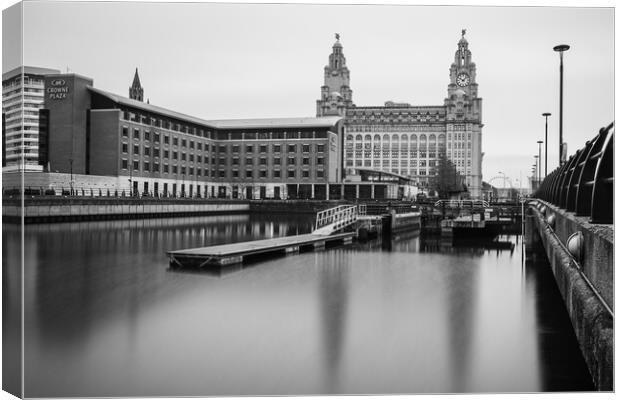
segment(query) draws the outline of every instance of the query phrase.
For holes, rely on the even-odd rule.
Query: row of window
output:
[[[410,159],[411,158],[435,158],[443,153],[420,151],[419,152],[415,151],[408,152],[388,151],[378,152],[380,151],[365,151],[358,150],[354,151],[346,151],[346,158],[350,159],[353,158],[398,158],[398,157]]]
[[[217,171],[214,169],[211,170],[191,167],[163,164],[161,172],[165,174],[177,174],[201,177],[204,172],[204,177],[218,177],[222,178],[226,177],[226,170],[221,169]],[[258,170],[250,169],[241,172],[234,168],[231,172],[232,178],[238,178],[242,173],[247,178],[282,178],[282,171],[278,169],[269,170],[265,169]],[[142,171],[147,172],[160,173],[160,163],[154,163],[152,165],[149,161],[142,161]],[[289,178],[297,178],[298,170],[287,170],[285,175]],[[121,163],[122,170],[129,170],[129,160],[122,158]],[[310,178],[310,172],[307,168],[299,172],[301,178]],[[140,161],[133,160],[131,168],[135,171],[140,171]],[[315,170],[316,178],[323,178],[325,172],[321,169]]]
[[[203,163],[203,156],[199,154],[187,153],[182,152],[179,159],[179,154],[176,150],[171,152],[167,149],[163,149],[163,159],[170,159],[174,161],[186,161],[199,163]],[[140,153],[140,146],[134,144],[132,153],[135,157],[141,155],[155,158],[160,157],[160,149],[158,148],[143,147]],[[287,165],[297,165],[297,157],[287,157]],[[204,156],[204,162],[209,163],[216,164],[217,160],[215,157],[209,158],[208,156]],[[282,157],[272,157],[272,164],[279,165],[282,163]],[[317,165],[324,165],[324,157],[318,156],[314,159]],[[256,159],[248,156],[245,160],[245,165],[253,165]],[[267,157],[260,157],[257,162],[261,165],[267,165]],[[310,165],[310,157],[303,157],[300,162],[304,165]],[[240,164],[240,157],[233,157],[230,162],[234,165]],[[123,142],[122,147],[122,153],[128,153],[129,145]],[[220,157],[219,160],[219,165],[226,165],[228,158]]]
[[[388,141],[410,141],[414,142],[418,140],[418,135],[414,134],[400,134],[402,135],[394,134],[391,135],[387,134],[382,135],[376,134],[373,136],[369,134],[363,135],[359,134],[357,135],[347,135],[347,141],[372,141],[381,141],[379,140]],[[445,140],[445,134],[439,134],[438,136],[434,134],[430,134],[428,137],[428,141],[436,141],[437,138],[441,141]],[[419,137],[419,141],[427,141],[427,135],[422,133]]]
[[[133,138],[138,140],[151,141],[151,137],[154,143],[160,143],[160,133],[154,131],[152,136],[151,131],[145,130],[142,133],[139,128],[134,128],[133,133]],[[189,140],[172,136],[172,145],[192,149],[203,150],[203,143],[199,141]],[[310,145],[312,144],[290,144],[286,147],[289,152],[297,152],[299,147],[303,153],[309,153],[313,147],[318,153],[326,151],[323,144]],[[243,146],[239,145],[229,145],[233,153],[238,153],[242,150],[248,153],[253,153],[255,149],[262,153],[268,152],[268,145],[261,145],[247,144]],[[227,152],[227,145],[221,145],[217,146],[214,144],[204,143],[204,151],[217,150],[221,152]],[[282,151],[282,144],[272,144],[272,151],[277,153]],[[129,138],[129,127],[122,127],[122,137]],[[169,135],[164,134],[163,140],[165,145],[169,145],[171,140]]]

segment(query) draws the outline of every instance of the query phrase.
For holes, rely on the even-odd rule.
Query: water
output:
[[[387,243],[378,241],[254,262],[248,265],[203,272],[170,270],[164,251],[226,242],[309,232],[312,220],[304,217],[236,215],[172,219],[28,225],[25,234],[25,395],[29,397],[148,396],[406,393],[515,392],[594,390],[560,296],[544,258],[536,256],[524,262],[519,235],[499,237],[499,243],[454,246],[435,240],[407,234]],[[4,225],[4,248],[17,242],[18,226]],[[17,253],[6,251],[4,265],[17,265]]]

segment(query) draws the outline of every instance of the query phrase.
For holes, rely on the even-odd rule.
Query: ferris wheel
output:
[[[511,189],[514,187],[512,183],[511,179],[504,174],[500,175],[498,175],[491,178],[488,182],[491,185],[499,189]],[[494,184],[494,182],[496,183],[498,184]]]

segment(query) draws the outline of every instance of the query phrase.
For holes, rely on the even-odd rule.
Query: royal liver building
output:
[[[357,106],[353,103],[349,72],[338,35],[324,73],[324,84],[321,88],[321,99],[317,101],[317,116],[341,115],[345,117],[345,167],[350,173],[356,169],[369,169],[385,171],[410,177],[422,186],[427,185],[441,154],[445,153],[465,179],[472,197],[480,197],[482,180],[481,167],[482,160],[481,141],[481,107],[482,99],[478,97],[478,86],[476,82],[476,67],[463,30],[450,70],[450,81],[444,105],[426,106],[413,106],[407,103],[386,102],[384,106]]]

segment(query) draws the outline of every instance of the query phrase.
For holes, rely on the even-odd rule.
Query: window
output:
[[[247,165],[253,165],[253,159],[251,158],[246,158],[245,163]]]
[[[155,143],[159,143],[160,141],[160,134],[156,132],[154,134],[154,141]]]
[[[181,141],[181,145],[182,147],[186,147],[187,146],[187,142],[186,139],[182,139]]]
[[[323,165],[324,163],[324,158],[322,157],[317,157],[317,165]]]
[[[158,148],[154,148],[153,152],[153,156],[155,157],[159,157],[160,155],[160,149]]]
[[[177,165],[173,165],[172,169],[172,173],[175,174],[179,173],[178,172],[178,167]]]
[[[294,178],[295,176],[295,170],[289,170],[288,173],[288,177],[290,178]]]
[[[190,149],[194,149],[194,141],[190,140],[189,143],[189,147]]]
[[[276,165],[280,165],[281,163],[281,159],[278,157],[277,157],[273,159],[273,164]]]
[[[173,141],[172,141],[174,146],[178,146],[178,139],[177,137],[173,137]]]
[[[266,178],[267,174],[266,175],[266,170],[260,170],[259,172],[259,176],[262,178]]]
[[[165,159],[169,158],[169,150],[164,150],[164,158],[167,158]]]
[[[122,145],[122,151],[123,153],[127,153],[128,151],[128,144],[124,143]]]
[[[253,176],[252,173],[254,171],[250,170],[246,170],[246,177],[251,178]]]
[[[306,144],[302,145],[302,150],[304,153],[308,153],[310,150],[310,146],[309,144]]]
[[[146,161],[143,163],[143,167],[144,171],[150,171],[150,165],[148,161]]]
[[[150,131],[145,131],[144,134],[144,139],[145,141],[149,141],[150,139]]]
[[[233,170],[232,173],[232,177],[237,178],[239,177],[239,171],[237,170]]]
[[[201,163],[202,161],[202,156],[200,155],[196,155],[196,161],[197,163]]]
[[[197,142],[196,144],[197,150],[202,150],[202,144],[201,142]]]
[[[260,165],[266,165],[267,163],[267,159],[265,158],[260,158]]]
[[[220,178],[224,178],[225,176],[225,172],[224,170],[220,170],[219,169],[218,174]]]
[[[304,170],[303,172],[302,170],[302,177],[304,178],[308,178],[309,176],[309,172],[308,170]]]
[[[138,169],[139,171],[139,161],[133,161],[133,169],[137,171]]]
[[[168,139],[170,139],[168,135],[165,135],[164,138],[164,144],[169,144],[170,140]]]
[[[296,145],[288,145],[288,152],[296,152]]]
[[[128,137],[128,127],[123,126],[122,129],[122,136],[124,137]]]
[[[309,159],[308,157],[304,157],[302,162],[303,162],[304,165],[309,165]]]
[[[128,169],[128,160],[124,159],[123,158],[121,165],[122,165],[122,169]]]
[[[260,153],[266,153],[267,151],[267,146],[265,145],[260,145]]]
[[[139,150],[139,145],[134,145],[133,148],[133,153],[139,155],[140,151]]]
[[[192,162],[194,161],[194,156],[193,154],[189,154],[189,161]]]
[[[273,173],[274,178],[280,178],[281,176],[281,171],[279,170],[274,170]]]
[[[140,134],[139,129],[135,128],[134,131],[134,136],[133,134],[134,139],[138,139],[140,138]]]
[[[324,152],[324,145],[317,145],[317,152]]]
[[[144,155],[146,156],[150,156],[150,149],[149,147],[145,147],[144,150]]]
[[[163,168],[163,172],[166,173],[170,172],[169,171],[169,166],[168,164],[164,164]]]
[[[177,151],[173,151],[172,154],[172,159],[174,160],[178,160],[178,155]]]
[[[276,153],[281,151],[281,145],[273,145],[273,151],[276,152]]]
[[[181,168],[181,174],[184,175],[186,174],[186,168],[187,167],[183,166]]]
[[[295,158],[293,157],[289,157],[288,160],[288,165],[295,165]]]
[[[155,172],[159,172],[159,165],[158,163],[154,163],[153,166],[153,167],[152,171]]]
[[[238,145],[233,145],[232,147],[232,151],[233,153],[237,153],[239,152],[240,146]]]
[[[322,170],[317,170],[316,173],[317,178],[323,178],[324,176],[324,171]]]

